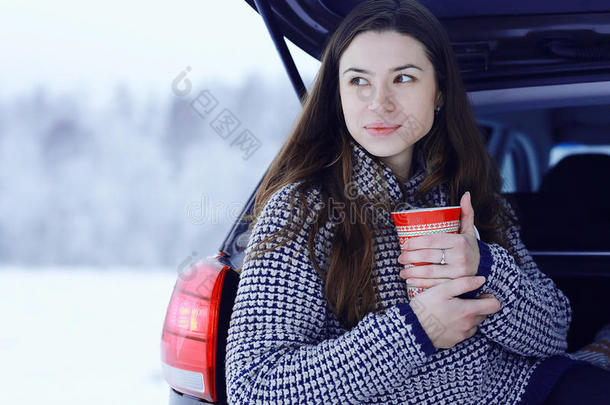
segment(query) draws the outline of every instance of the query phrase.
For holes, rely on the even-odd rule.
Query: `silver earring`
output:
[[[439,110],[440,112],[440,108],[438,105],[435,109],[435,114],[438,114]]]

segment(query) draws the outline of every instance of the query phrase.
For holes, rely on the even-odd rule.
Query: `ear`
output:
[[[444,105],[444,99],[443,94],[439,91],[438,91],[436,96],[435,103],[436,106],[441,107]]]

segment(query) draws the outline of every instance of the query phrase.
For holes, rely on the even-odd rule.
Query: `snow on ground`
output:
[[[167,404],[169,389],[163,378],[160,366],[160,340],[163,321],[176,277],[175,273],[166,269],[139,271],[118,268],[36,269],[0,266],[0,402],[7,404],[85,404],[89,405],[128,404]]]

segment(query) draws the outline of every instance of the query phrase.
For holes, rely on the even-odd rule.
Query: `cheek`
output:
[[[414,102],[410,102],[409,105],[405,106],[405,111],[408,111],[406,120],[412,122],[407,122],[407,126],[411,128],[417,128],[417,132],[419,136],[422,136],[429,132],[434,122],[434,105],[429,102],[420,102],[416,101]]]
[[[424,134],[428,133],[430,129],[431,129],[434,122],[434,108],[433,106],[429,106],[429,108],[425,109],[422,113],[422,117],[421,119],[424,132]]]

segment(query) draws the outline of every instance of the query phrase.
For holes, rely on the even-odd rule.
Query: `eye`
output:
[[[401,83],[406,83],[410,81],[413,81],[413,79],[412,77],[405,74],[401,74],[396,77],[396,79]],[[400,79],[401,78],[403,79]]]
[[[364,86],[368,84],[369,82],[365,78],[361,77],[355,77],[349,81],[349,85],[350,84],[354,86]]]

